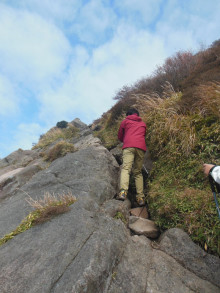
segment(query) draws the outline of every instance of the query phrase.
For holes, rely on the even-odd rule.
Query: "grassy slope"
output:
[[[196,55],[196,65],[183,80],[178,80],[181,85],[182,92],[173,89],[168,83],[163,92],[160,96],[152,92],[148,93],[146,85],[146,93],[142,92],[145,81],[137,83],[142,85],[140,92],[137,85],[129,88],[125,95],[121,97],[114,107],[105,114],[97,123],[102,127],[96,133],[107,147],[111,148],[117,145],[117,130],[127,108],[133,105],[140,111],[141,116],[148,126],[146,141],[154,162],[154,166],[150,178],[147,200],[151,216],[162,230],[173,227],[183,228],[191,237],[197,243],[206,250],[212,253],[220,255],[220,222],[218,218],[213,197],[208,181],[204,176],[202,169],[202,163],[211,163],[220,164],[220,85],[217,80],[220,75],[219,59],[213,57],[213,50],[208,49],[206,53]],[[215,51],[220,49],[219,45],[214,47]],[[158,78],[154,75],[153,82]]]
[[[160,105],[145,114],[144,119],[148,125],[147,143],[155,162],[153,171],[151,175],[151,180],[148,201],[151,215],[162,230],[173,227],[180,227],[187,231],[193,240],[209,251],[220,254],[220,222],[218,218],[214,201],[207,179],[203,176],[202,164],[206,162],[212,162],[220,165],[219,149],[220,143],[220,116],[216,116],[212,113],[203,115],[200,110],[182,114],[175,111],[175,106],[178,110],[178,103],[181,98],[181,94],[172,96],[166,100],[161,101]],[[218,105],[220,110],[220,92],[218,98]]]

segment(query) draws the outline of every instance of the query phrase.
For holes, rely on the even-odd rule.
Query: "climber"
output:
[[[203,167],[205,175],[209,177],[209,181],[210,183],[211,189],[213,193],[214,198],[217,210],[219,218],[220,220],[220,210],[217,196],[216,194],[220,195],[220,166],[218,166],[211,164],[204,164]]]
[[[123,161],[120,179],[120,189],[118,194],[117,199],[122,200],[126,200],[129,185],[129,181],[131,170],[133,164],[133,172],[135,179],[135,183],[137,195],[136,196],[136,200],[139,206],[145,206],[145,199],[143,191],[143,183],[142,168],[144,157],[146,150],[146,144],[145,140],[146,130],[146,125],[139,116],[139,112],[135,108],[131,108],[126,114],[126,118],[121,122],[120,127],[118,132],[118,136],[119,140],[123,142]]]

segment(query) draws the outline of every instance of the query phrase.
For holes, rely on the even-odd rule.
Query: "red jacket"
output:
[[[146,151],[146,144],[145,140],[146,130],[146,125],[142,120],[137,114],[133,114],[128,116],[122,121],[118,132],[118,136],[119,140],[123,142],[123,146],[122,149],[132,147],[138,148],[143,150]]]

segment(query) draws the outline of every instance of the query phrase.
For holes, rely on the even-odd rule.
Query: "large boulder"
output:
[[[189,293],[197,292],[202,293],[220,293],[220,288],[214,285],[210,282],[200,278],[195,274],[185,268],[173,258],[161,251],[153,250],[151,257],[151,261],[149,273],[147,278],[146,291],[143,292],[150,292],[154,293],[158,292],[163,293]]]
[[[163,252],[153,248],[152,242],[144,236],[138,236],[136,235],[129,238],[123,255],[117,265],[113,268],[111,283],[106,293],[122,293],[126,292],[131,293],[178,293],[195,292],[212,293],[216,293],[220,292],[220,289],[212,283],[199,277],[195,274],[185,268],[172,257]]]
[[[31,210],[31,208],[24,199],[28,197],[28,195],[35,199],[42,197],[47,192],[57,195],[58,194],[67,193],[71,191],[78,199],[82,199],[86,201],[88,197],[92,198],[97,204],[101,204],[108,199],[113,198],[117,190],[117,180],[119,168],[113,156],[102,146],[91,146],[74,153],[70,153],[65,156],[54,161],[48,168],[37,173],[24,185],[14,193],[13,197],[7,198],[3,201],[0,207],[0,236],[1,236],[12,231]]]
[[[202,278],[211,282],[220,287],[220,258],[210,255],[203,250],[191,240],[189,236],[182,230],[177,228],[167,230],[161,237],[160,242],[160,249],[166,253],[174,258],[186,268],[194,273],[198,276]]]
[[[111,275],[112,269],[122,253],[128,236],[125,227],[120,221],[116,221],[101,214],[98,216],[91,203],[89,206],[81,201],[77,201],[71,208],[71,211],[55,218],[48,222],[30,229],[1,247],[0,254],[1,263],[0,280],[0,292],[12,293],[43,292],[79,292],[102,293],[108,284],[108,279]]]
[[[148,239],[142,236],[134,236],[130,237],[123,255],[118,263],[114,268],[112,272],[112,279],[107,293],[122,293],[126,292],[133,293],[146,293],[152,291],[146,291],[147,285],[147,279],[151,265],[152,252],[153,250]]]

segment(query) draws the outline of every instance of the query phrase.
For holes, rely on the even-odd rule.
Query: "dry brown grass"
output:
[[[140,108],[144,120],[147,124],[148,128],[148,132],[147,134],[151,142],[151,145],[154,145],[157,153],[159,154],[164,151],[164,149],[168,144],[170,149],[174,152],[178,154],[189,155],[194,147],[196,142],[196,133],[195,128],[192,124],[191,118],[181,113],[179,102],[182,96],[182,93],[177,93],[173,90],[172,85],[167,82],[164,86],[164,93],[160,96],[156,93],[152,93],[144,95],[140,95],[136,96],[138,102],[139,110]]]
[[[43,135],[42,136],[38,143],[33,147],[33,149],[40,148],[44,148],[46,147],[55,141],[60,138],[63,138],[63,133],[62,129],[54,127],[45,134]]]
[[[65,193],[61,195],[56,196],[46,192],[43,198],[35,200],[28,195],[28,198],[25,200],[35,209],[25,217],[22,221],[19,226],[18,226],[11,232],[5,235],[0,240],[0,246],[16,236],[17,235],[22,233],[29,229],[34,225],[42,223],[49,220],[56,215],[64,213],[70,210],[69,206],[76,201],[75,195],[74,197],[71,192]]]
[[[33,224],[40,224],[45,222],[49,220],[53,217],[57,215],[62,214],[70,210],[70,208],[69,206],[61,205],[59,206],[50,206],[46,209],[41,212],[40,217],[39,217],[34,220],[33,219]]]
[[[204,85],[200,85],[196,90],[196,95],[200,97],[197,103],[197,106],[201,114],[205,116],[208,115],[213,115],[219,119],[220,119],[220,82],[211,82],[209,83]]]
[[[40,148],[44,149],[45,148],[59,139],[70,139],[76,136],[77,136],[79,130],[75,127],[73,125],[69,125],[68,127],[63,129],[55,127],[49,130],[46,134],[42,135],[41,139],[39,141],[33,148],[34,149]]]
[[[66,193],[56,196],[55,195],[48,192],[44,194],[43,198],[35,200],[29,196],[26,200],[29,204],[29,205],[35,209],[34,214],[36,215],[32,221],[33,224],[39,224],[49,220],[50,219],[54,216],[64,213],[70,210],[69,206],[75,202],[76,201],[76,197],[71,194],[73,193],[70,192]]]
[[[60,205],[61,203],[64,205],[68,205],[76,201],[76,197],[72,195],[72,193],[71,192],[65,193],[62,194],[57,196],[48,192],[46,192],[42,198],[35,200],[29,196],[26,200],[30,205],[32,207],[37,210],[43,210],[48,207]]]
[[[44,158],[44,160],[52,162],[53,161],[56,159],[65,155],[68,153],[76,151],[75,150],[74,145],[70,143],[64,141],[60,141],[62,142],[59,142],[47,152],[45,154],[44,152],[41,154]]]

